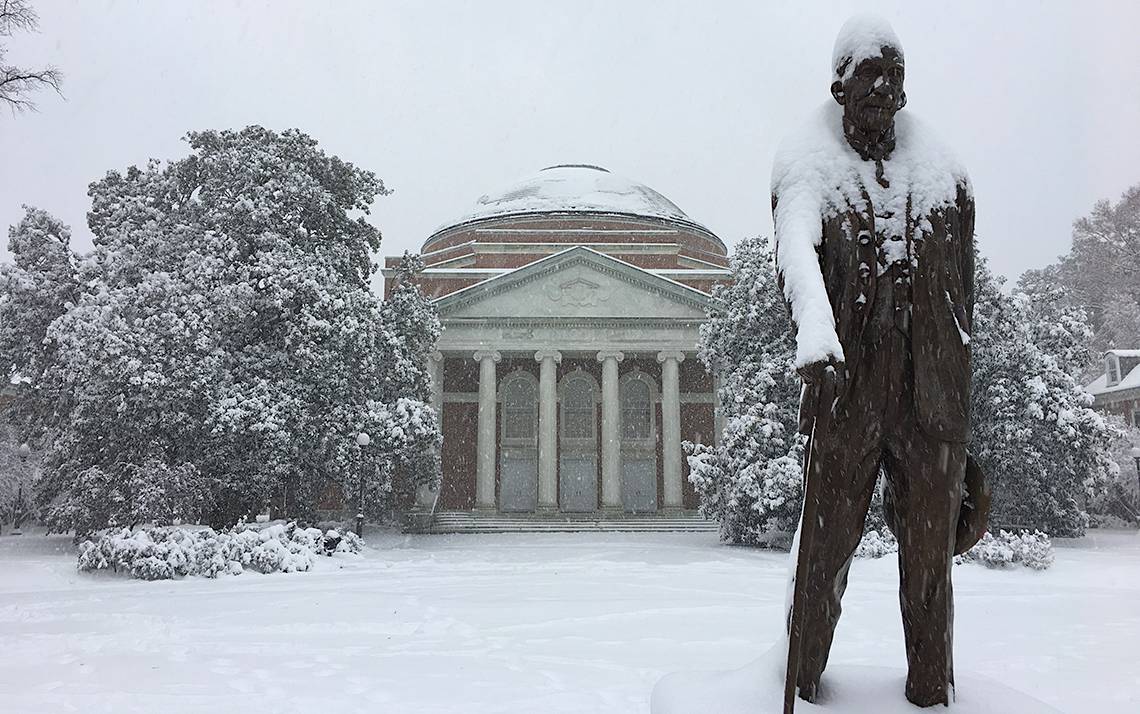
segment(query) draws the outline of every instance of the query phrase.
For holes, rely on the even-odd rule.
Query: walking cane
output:
[[[818,493],[811,477],[811,458],[820,406],[825,405],[830,408],[829,400],[823,399],[825,385],[832,386],[831,393],[834,398],[835,374],[829,374],[820,386],[813,415],[811,432],[805,447],[803,462],[804,505],[802,513],[791,611],[789,620],[788,649],[784,696],[783,714],[794,714],[801,645],[803,634],[804,584],[811,558],[811,553],[815,532],[818,528]]]

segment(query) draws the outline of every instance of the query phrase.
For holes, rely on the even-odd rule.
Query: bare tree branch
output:
[[[0,36],[11,36],[14,30],[29,32],[35,31],[38,26],[38,16],[25,0],[0,0]]]
[[[6,105],[15,113],[22,111],[35,111],[36,103],[27,97],[38,90],[47,87],[61,94],[63,74],[58,68],[51,66],[36,70],[3,64],[7,49],[0,45],[0,104]],[[9,37],[16,31],[35,32],[38,28],[38,15],[25,0],[0,0],[0,38]]]

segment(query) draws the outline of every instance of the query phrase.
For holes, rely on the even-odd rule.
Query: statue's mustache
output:
[[[887,92],[882,92],[873,90],[864,95],[862,103],[865,106],[875,108],[891,108],[896,102],[893,93]]]

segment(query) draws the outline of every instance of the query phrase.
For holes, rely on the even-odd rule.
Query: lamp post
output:
[[[24,503],[22,489],[21,485],[12,506],[13,529],[11,535],[22,535],[21,526],[24,515]],[[19,445],[16,450],[16,454],[22,463],[26,463],[31,453],[31,449],[28,443],[24,442]],[[4,516],[0,512],[0,522],[1,524]]]
[[[369,437],[367,431],[361,431],[357,436],[357,444],[360,448],[360,489],[357,495],[357,535],[364,538],[364,476],[365,472],[364,463],[364,448],[372,443],[372,437]],[[1140,465],[1140,459],[1136,462]]]

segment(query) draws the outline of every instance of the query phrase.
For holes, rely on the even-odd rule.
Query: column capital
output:
[[[599,362],[604,362],[608,359],[613,359],[620,363],[624,360],[624,352],[613,350],[604,350],[597,353],[596,357]]]
[[[552,359],[555,363],[560,364],[562,360],[562,352],[555,350],[538,350],[534,356],[535,360],[540,363],[547,359]]]
[[[490,359],[497,363],[501,361],[501,356],[500,352],[493,350],[479,350],[474,352],[473,357],[476,360],[481,362],[486,359]]]
[[[684,361],[685,355],[682,351],[676,350],[665,350],[658,352],[656,358],[658,363],[663,363],[667,360],[675,360],[678,364]]]

